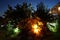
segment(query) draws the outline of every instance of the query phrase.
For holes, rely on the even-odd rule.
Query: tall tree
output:
[[[21,8],[22,9],[21,12],[22,13],[21,16],[22,18],[26,18],[27,16],[27,12],[26,14],[28,7],[28,6],[26,2],[23,2],[23,4]]]
[[[4,17],[6,18],[4,19],[10,20],[12,17],[12,15],[11,15],[13,11],[12,7],[9,5],[8,6],[7,12],[6,10]]]
[[[49,15],[47,15],[49,11],[47,7],[45,6],[43,2],[41,2],[37,5],[37,9],[36,13],[37,11],[37,16],[44,20],[47,20],[47,16]]]

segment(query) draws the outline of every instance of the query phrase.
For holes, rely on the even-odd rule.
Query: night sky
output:
[[[32,3],[32,5],[34,8],[35,9],[36,9],[36,5],[42,1],[45,3],[46,6],[47,4],[48,8],[52,8],[53,6],[59,2],[59,0],[0,0],[0,16],[2,16],[7,9],[9,3],[13,8],[17,3],[21,4],[25,1],[28,3]]]

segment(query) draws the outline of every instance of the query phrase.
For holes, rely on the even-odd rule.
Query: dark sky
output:
[[[0,16],[2,16],[7,9],[9,3],[13,8],[17,3],[21,4],[25,1],[28,3],[32,3],[32,5],[34,8],[35,9],[36,9],[36,5],[42,1],[46,4],[44,5],[48,5],[48,8],[52,8],[55,4],[59,2],[59,0],[0,0]]]

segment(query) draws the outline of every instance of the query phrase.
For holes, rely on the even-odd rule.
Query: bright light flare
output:
[[[19,33],[20,31],[18,27],[14,29],[14,33]]]
[[[12,33],[11,37],[16,37],[21,31],[18,27],[13,29],[13,35]]]
[[[44,26],[44,25],[40,18],[36,17],[35,19],[29,19],[28,23],[31,25],[31,31],[29,32],[33,32],[31,33],[36,34],[36,36],[38,36],[42,34],[42,29]]]
[[[36,28],[38,29],[33,29],[33,32],[37,35],[39,35],[42,29],[43,28]]]
[[[38,29],[34,29],[34,33],[38,33]]]
[[[58,7],[58,11],[60,11],[60,7]]]
[[[13,30],[15,31],[13,32],[18,32],[18,28],[17,28]]]
[[[34,34],[39,35],[40,35],[42,28],[38,25],[44,25],[40,22],[41,23],[32,25],[32,30]]]
[[[39,34],[39,29],[34,29],[34,33],[36,34]]]
[[[38,26],[37,24],[33,24],[35,25],[31,25],[33,26],[31,27],[35,29],[39,27]]]

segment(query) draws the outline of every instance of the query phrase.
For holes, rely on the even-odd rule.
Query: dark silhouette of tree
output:
[[[3,19],[4,18],[0,16],[0,24],[1,22]]]
[[[1,24],[3,23],[3,17],[0,16],[0,26],[1,28]]]
[[[18,20],[22,17],[20,16],[21,14],[21,5],[17,4],[15,7],[15,8],[12,14],[13,16],[13,20],[19,21]]]
[[[8,6],[7,12],[6,10],[4,17],[8,20],[12,20],[10,19],[17,20],[28,18],[32,16],[32,10],[33,10],[31,2],[28,6],[26,2],[22,2],[24,3],[22,5],[18,4],[15,6],[15,9],[11,8],[13,7],[9,5]]]
[[[32,8],[32,3],[30,3],[28,7],[28,15],[30,19],[32,16],[33,6]]]
[[[4,19],[10,20],[12,17],[12,15],[11,15],[13,11],[12,7],[9,5],[8,6],[7,12],[6,10],[4,17],[6,18]]]
[[[23,2],[23,5],[21,7],[21,18],[26,18],[28,16],[26,14],[28,6],[27,7],[27,3]]]
[[[49,10],[46,6],[45,6],[43,2],[40,2],[37,6],[37,10],[35,14],[43,20],[46,21],[48,17],[47,18]]]

